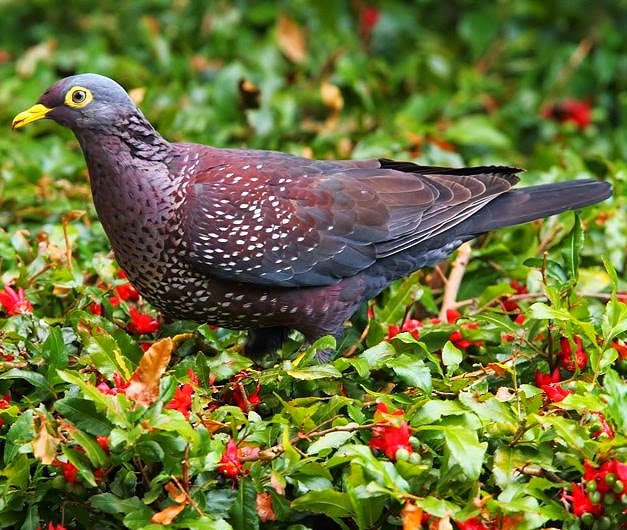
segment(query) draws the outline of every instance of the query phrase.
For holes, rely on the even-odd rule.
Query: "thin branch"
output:
[[[172,475],[171,479],[176,485],[186,498],[187,503],[191,505],[202,518],[205,514],[202,512],[197,504],[190,495],[184,486],[180,482],[177,477]]]
[[[446,314],[447,310],[455,307],[456,299],[460,286],[471,256],[471,247],[470,243],[466,242],[459,247],[456,259],[453,263],[444,291],[440,314],[440,320],[446,321]]]
[[[294,437],[290,441],[291,445],[295,444],[305,438],[316,437],[320,437],[333,432],[355,432],[361,430],[371,429],[373,425],[369,424],[364,425],[352,424],[334,427],[318,431],[308,433],[304,435],[300,434]],[[241,457],[240,462],[261,461],[269,461],[274,459],[281,455],[286,450],[282,444],[278,444],[267,449],[261,451],[255,455]]]

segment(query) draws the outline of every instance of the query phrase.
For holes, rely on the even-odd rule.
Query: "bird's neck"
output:
[[[159,254],[164,250],[160,244],[163,240],[167,222],[174,222],[179,191],[178,177],[169,170],[176,150],[151,127],[130,121],[124,129],[109,130],[106,134],[101,131],[75,131],[85,157],[89,172],[93,199],[99,217],[121,265],[131,277],[137,277],[141,272],[133,270],[132,258],[124,262],[127,256]]]

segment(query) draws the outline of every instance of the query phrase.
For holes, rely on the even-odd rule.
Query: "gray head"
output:
[[[19,128],[29,123],[44,118],[48,118],[76,132],[85,129],[95,130],[106,129],[115,125],[121,117],[131,114],[141,114],[124,89],[113,80],[99,74],[88,73],[67,77],[57,82],[45,91],[34,106],[16,116],[13,121],[13,128]]]

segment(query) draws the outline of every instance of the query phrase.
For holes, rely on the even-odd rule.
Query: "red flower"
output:
[[[603,505],[592,503],[588,497],[584,488],[581,484],[572,483],[572,494],[570,495],[565,492],[561,493],[564,500],[571,501],[572,505],[572,512],[575,516],[580,517],[585,513],[590,513],[596,516],[600,515],[603,511]]]
[[[575,357],[573,360],[573,356],[570,342],[567,337],[560,337],[560,350],[557,355],[563,367],[570,372],[575,372],[575,365],[580,371],[584,369],[587,363],[588,357],[583,348],[583,343],[581,337],[574,335],[573,340],[576,346]]]
[[[61,524],[54,524],[51,522],[49,522],[48,525],[47,529],[50,530],[68,530]]]
[[[361,13],[359,25],[361,34],[365,40],[369,40],[373,30],[380,18],[380,11],[376,7],[372,6],[366,6]]]
[[[107,436],[99,435],[95,437],[97,442],[98,443],[105,453],[109,453],[110,450],[109,445],[109,437]]]
[[[539,371],[536,371],[535,377],[536,385],[540,388],[546,385],[549,385],[555,383],[559,383],[561,380],[559,368],[555,368],[551,374],[546,374]]]
[[[173,398],[165,407],[167,409],[177,410],[183,414],[187,420],[189,418],[192,401],[191,398],[194,392],[193,385],[186,383],[181,386],[177,389]]]
[[[114,387],[110,387],[107,382],[103,381],[96,385],[96,388],[102,393],[109,395],[115,395],[119,393],[124,393],[129,385],[117,372],[113,374],[114,383]]]
[[[563,123],[569,122],[574,124],[581,130],[585,129],[591,122],[591,105],[586,101],[572,99],[568,99],[544,108],[541,115],[545,118],[554,120]]]
[[[148,334],[156,332],[160,328],[160,323],[148,314],[141,313],[134,307],[130,307],[129,311],[131,320],[128,325],[128,329],[139,334]]]
[[[242,462],[240,461],[238,449],[233,439],[229,439],[223,455],[218,466],[218,472],[230,478],[234,478],[242,474]]]
[[[559,368],[555,368],[551,374],[547,374],[536,371],[535,377],[536,385],[543,390],[545,394],[551,402],[557,402],[561,401],[569,394],[573,393],[573,390],[564,389],[560,383],[561,380]]]
[[[199,382],[198,377],[191,368],[188,368],[187,373],[192,385],[197,386],[198,386]]]
[[[237,385],[234,390],[232,396],[233,401],[242,411],[246,413],[250,410],[254,410],[261,403],[260,394],[259,396],[260,388],[260,384],[258,383],[255,390],[252,394],[246,395],[246,392],[242,385]]]
[[[584,461],[584,467],[585,471],[583,477],[584,481],[588,482],[592,481],[596,482],[597,490],[602,493],[608,493],[612,488],[612,484],[605,480],[608,474],[613,475],[627,485],[627,464],[621,462],[615,459],[604,461],[599,467],[597,467],[589,461]]]
[[[446,312],[446,319],[447,323],[454,323],[461,317],[461,313],[458,311],[454,309],[447,309]]]
[[[402,332],[408,332],[417,340],[420,334],[419,329],[423,325],[421,321],[414,319],[406,319],[400,327],[397,325],[390,325],[388,328],[388,333],[387,340],[391,339],[397,335]]]
[[[456,330],[450,335],[449,339],[457,348],[465,350],[472,346],[478,347],[482,346],[483,342],[478,340],[472,340],[465,338],[460,330]],[[466,329],[473,329],[477,327],[476,323],[474,324],[467,324],[463,326]]]
[[[573,393],[573,391],[568,389],[564,389],[561,384],[553,384],[549,385],[545,385],[541,387],[551,402],[559,402],[566,398],[568,395]]]
[[[28,314],[32,313],[33,307],[26,297],[24,289],[20,287],[15,291],[12,287],[5,283],[4,287],[4,291],[0,291],[0,303],[9,317],[19,314]]]
[[[396,460],[396,454],[399,449],[405,449],[412,453],[412,448],[409,442],[410,433],[407,421],[394,417],[397,416],[403,416],[403,410],[398,410],[390,415],[386,403],[379,403],[374,417],[376,422],[373,428],[373,437],[370,441],[369,444],[372,449],[383,451],[386,456],[392,460]]]
[[[621,344],[617,341],[613,341],[615,342],[612,342],[611,347],[615,349],[618,353],[620,359],[627,359],[627,345],[625,344]]]
[[[135,301],[139,300],[140,295],[136,289],[129,283],[126,283],[113,288],[119,299],[126,301]]]
[[[527,294],[528,290],[526,286],[522,284],[515,279],[511,279],[513,280],[510,280],[510,287],[514,290],[516,294],[520,295],[521,294]]]
[[[2,410],[7,409],[10,405],[10,396],[9,394],[5,394],[0,400],[0,410]],[[0,427],[2,427],[5,423],[3,419],[1,417],[0,419]]]
[[[52,465],[60,468],[65,479],[68,483],[73,484],[77,482],[78,469],[70,462],[63,462],[58,460],[54,460]]]
[[[99,316],[101,316],[103,307],[101,303],[93,302],[88,306],[88,310],[93,314]]]
[[[457,527],[458,525],[459,530],[489,530],[489,528],[476,517],[474,517],[462,522],[456,521]]]

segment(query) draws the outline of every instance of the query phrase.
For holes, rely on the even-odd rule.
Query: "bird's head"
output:
[[[123,88],[116,82],[104,76],[91,73],[86,73],[65,78],[57,82],[45,91],[36,104],[15,116],[11,126],[16,129],[38,120],[45,118],[51,119],[64,126],[76,131],[83,129],[97,129],[110,126],[116,123],[122,115],[131,112],[137,112],[136,106]]]

